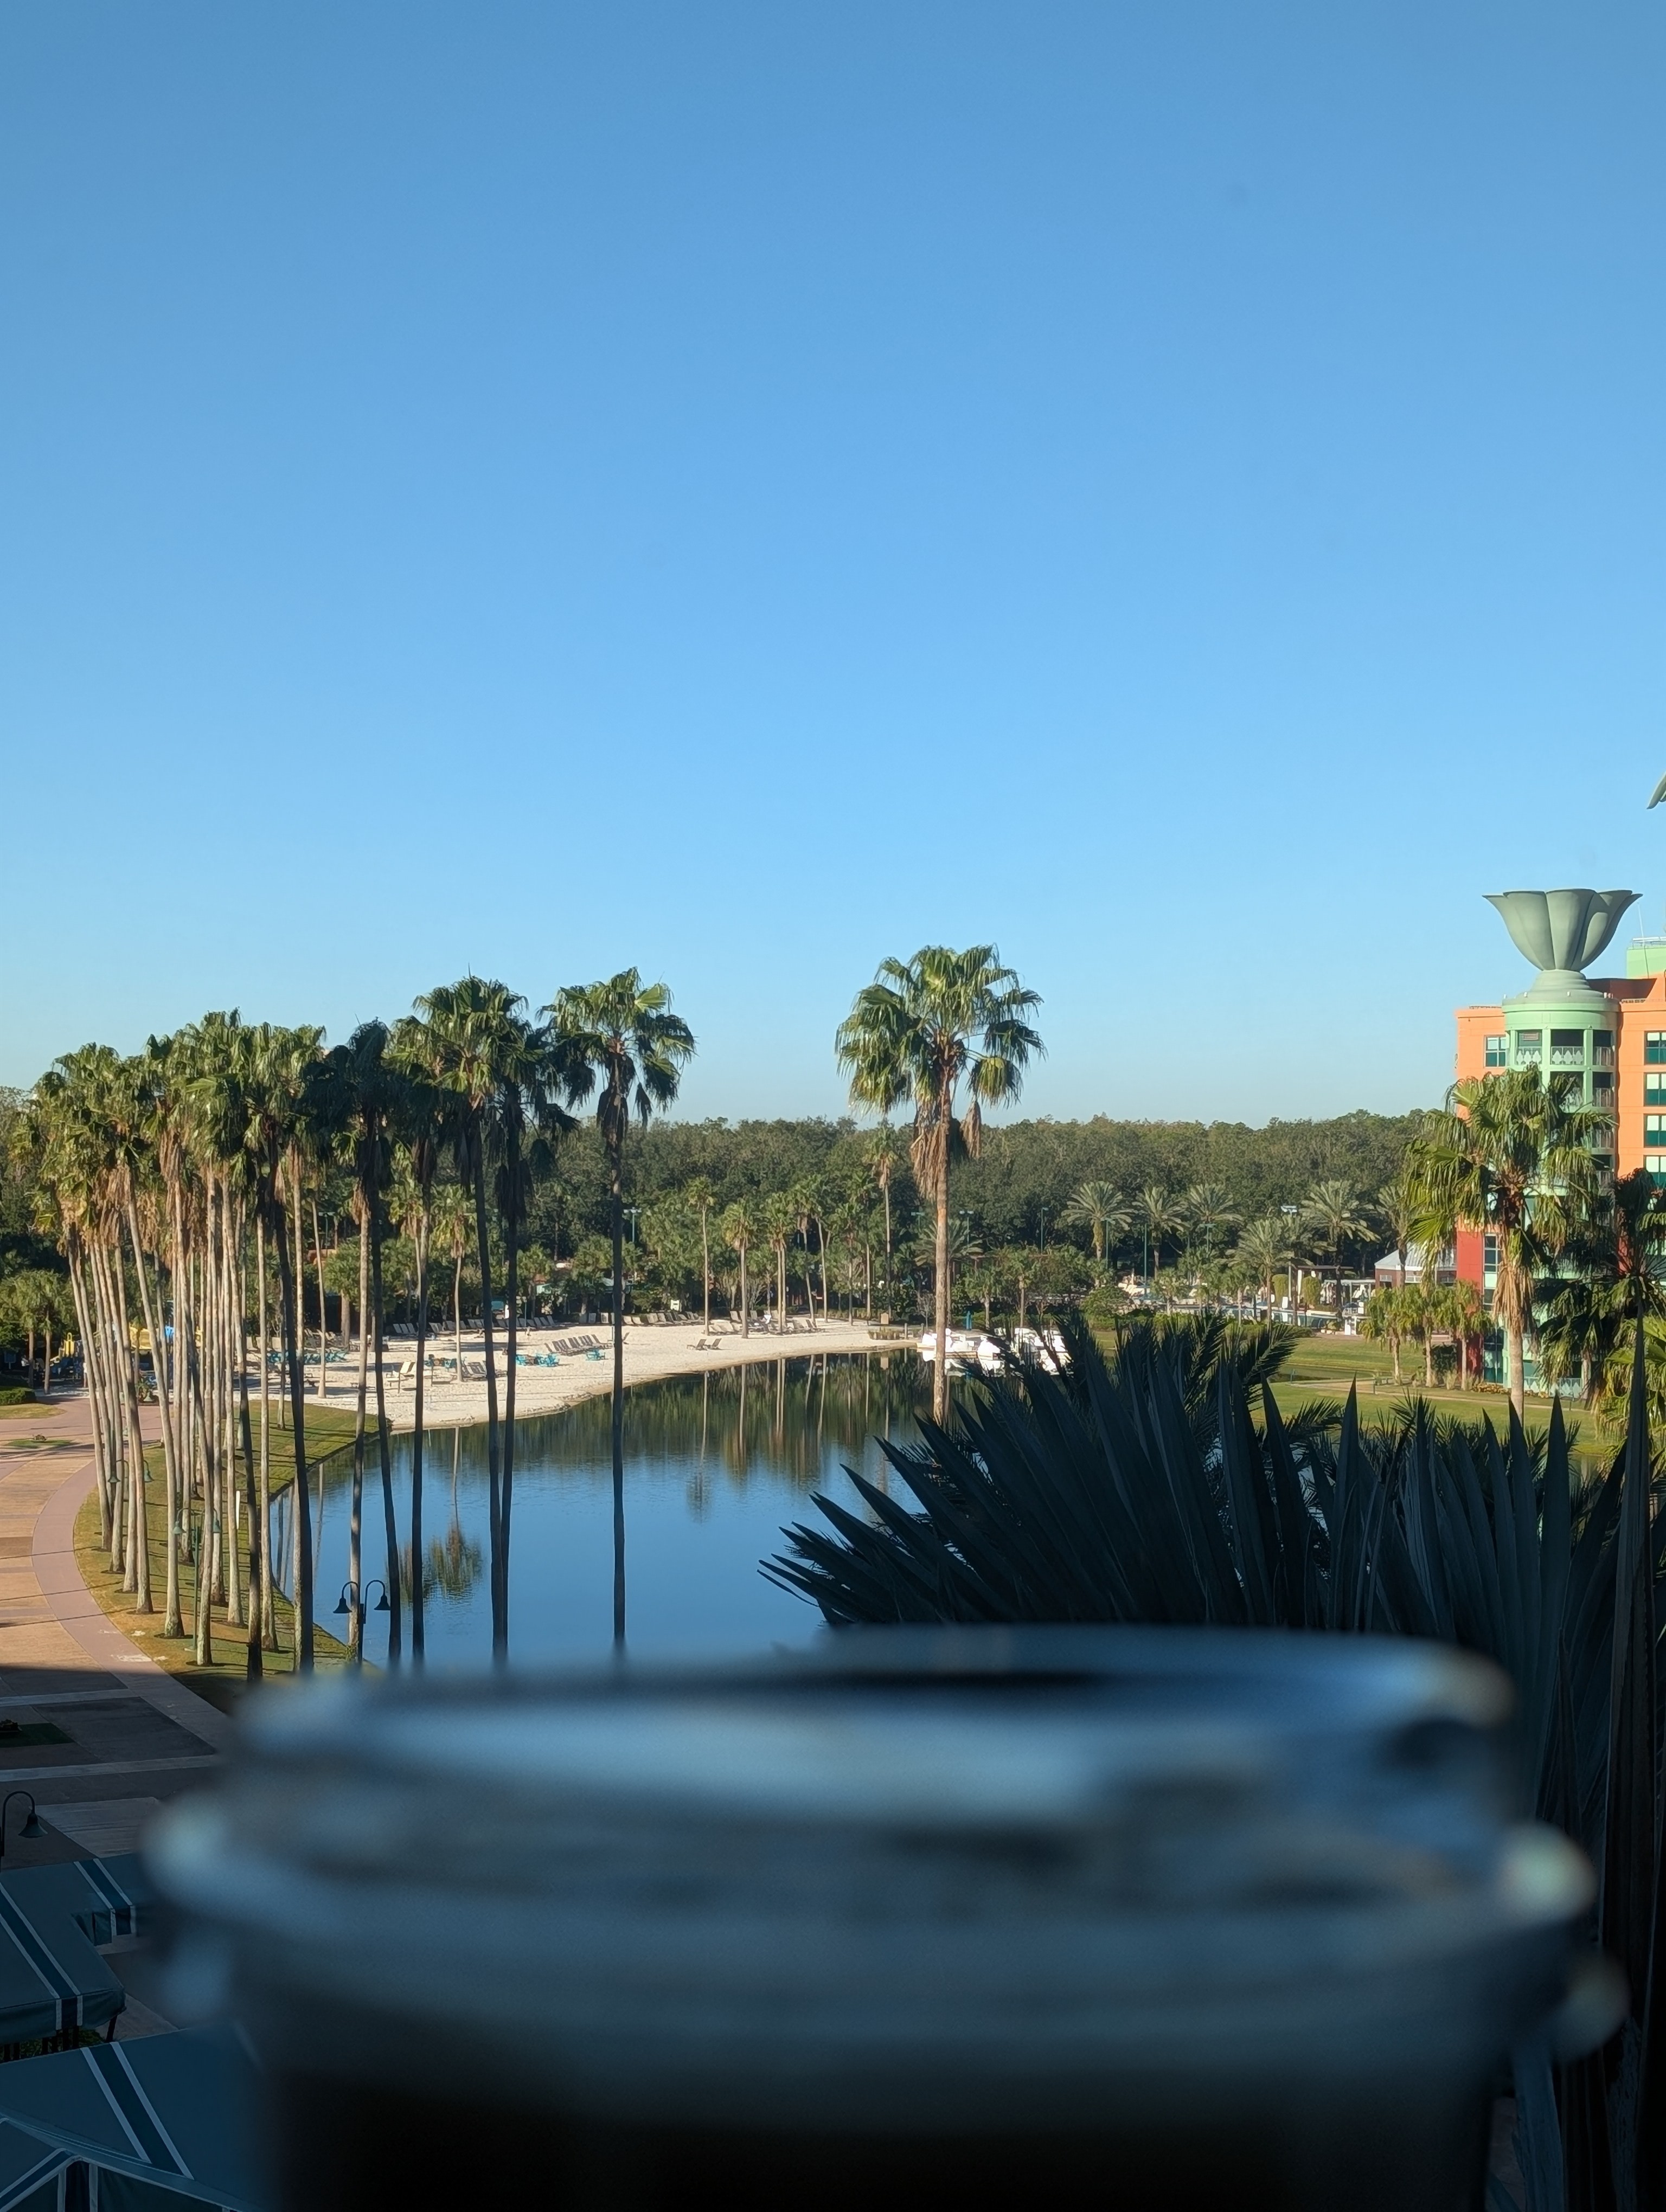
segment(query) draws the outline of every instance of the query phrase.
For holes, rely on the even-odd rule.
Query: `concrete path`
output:
[[[23,1842],[19,1833],[28,1808],[21,1800],[9,1807],[0,1831],[0,1854],[8,1866],[85,1856],[94,1832],[102,1850],[131,1849],[147,1814],[213,1769],[233,1730],[229,1720],[170,1675],[106,1618],[82,1580],[72,1552],[75,1515],[94,1480],[86,1401],[77,1397],[0,1419],[0,1794],[21,1789],[31,1795],[48,1833],[40,1842]],[[7,1742],[9,1722],[26,1732],[43,1725],[66,1741]]]
[[[0,1416],[0,1856],[8,1868],[131,1850],[160,1806],[213,1771],[233,1730],[231,1722],[163,1669],[106,1618],[82,1580],[72,1551],[75,1516],[95,1480],[86,1401],[80,1396]],[[147,1938],[125,1938],[105,1953],[130,1993],[116,2029],[119,2041],[170,2027],[158,1961]],[[64,1741],[6,1741],[8,1725],[55,1730]],[[45,1833],[33,1843],[20,1835],[32,1796]]]

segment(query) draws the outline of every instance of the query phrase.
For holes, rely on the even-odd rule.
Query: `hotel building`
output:
[[[1609,1115],[1609,1137],[1598,1158],[1621,1176],[1642,1167],[1666,1184],[1666,938],[1637,938],[1627,947],[1625,975],[1589,978],[1578,971],[1578,950],[1566,965],[1546,963],[1532,989],[1500,1003],[1456,1009],[1456,1076],[1460,1080],[1510,1068],[1533,1067],[1576,1081],[1579,1100]],[[1459,1232],[1456,1255],[1456,1273],[1490,1292],[1494,1285],[1492,1239],[1478,1230]],[[1531,958],[1545,958],[1546,946],[1524,943],[1505,900],[1588,898],[1632,903],[1631,894],[1507,894],[1497,901],[1520,948]],[[1590,934],[1608,939],[1594,918]],[[1616,906],[1611,918],[1615,925],[1625,907]]]

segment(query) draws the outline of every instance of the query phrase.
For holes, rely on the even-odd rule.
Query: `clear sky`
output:
[[[347,1029],[472,967],[532,998],[630,963],[667,981],[701,1041],[690,1113],[836,1110],[830,1032],[883,954],[990,938],[1045,998],[1034,1111],[1256,1119],[1432,1101],[1451,1075],[1451,1007],[1529,979],[1481,893],[1517,885],[1631,884],[1662,927],[1666,817],[1643,806],[1666,761],[1666,18],[1657,8],[1422,1],[737,4],[10,0],[0,21],[0,1081],[21,1082],[93,1036],[129,1048],[212,1006]]]

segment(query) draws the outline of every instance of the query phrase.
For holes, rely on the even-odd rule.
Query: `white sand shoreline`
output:
[[[627,1324],[623,1342],[625,1387],[666,1378],[791,1358],[913,1350],[919,1334],[911,1328],[903,1340],[875,1340],[866,1321],[851,1322],[837,1317],[809,1328],[802,1322],[785,1334],[726,1334],[697,1350],[704,1334],[701,1324]],[[599,1359],[567,1352],[555,1367],[517,1365],[515,1386],[516,1419],[554,1412],[610,1390],[613,1372],[610,1322],[587,1323],[567,1322],[520,1332],[517,1347],[522,1355],[541,1354],[558,1339],[594,1336],[604,1355]],[[446,1370],[431,1373],[424,1389],[424,1427],[442,1428],[483,1425],[489,1419],[484,1376],[459,1382]],[[415,1398],[410,1378],[400,1381],[399,1362],[416,1358],[415,1340],[395,1340],[386,1346],[386,1404],[391,1430],[407,1432],[415,1425]],[[356,1355],[328,1367],[325,1406],[351,1407],[357,1395]],[[455,1341],[448,1329],[431,1332],[427,1347],[436,1362],[453,1356]],[[504,1412],[506,1364],[502,1334],[494,1331],[500,1415]],[[483,1363],[483,1340],[477,1330],[462,1337],[463,1360]],[[314,1368],[309,1370],[307,1405],[318,1407]]]

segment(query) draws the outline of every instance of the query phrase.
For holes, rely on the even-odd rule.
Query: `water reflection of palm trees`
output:
[[[763,1480],[801,1495],[839,1486],[841,1467],[851,1464],[883,1489],[887,1472],[877,1440],[909,1441],[917,1412],[929,1404],[929,1374],[910,1351],[864,1356],[805,1355],[745,1364],[639,1386],[626,1395],[624,1441],[630,1481],[670,1475],[678,1482],[691,1520],[708,1521],[720,1507],[724,1491],[741,1496]],[[453,1429],[449,1437],[449,1510],[444,1539],[424,1546],[423,1592],[452,1605],[469,1601],[484,1579],[483,1545],[489,1473],[484,1429]],[[517,1425],[518,1486],[568,1478],[575,1483],[606,1482],[611,1460],[611,1402],[600,1395],[553,1414],[523,1419]],[[313,1535],[321,1552],[328,1527],[340,1543],[342,1524],[328,1497],[348,1480],[344,1465],[319,1466]],[[443,1499],[447,1437],[430,1431],[426,1461]],[[277,1510],[274,1560],[286,1559],[284,1498]],[[409,1475],[411,1438],[393,1440],[399,1477]],[[403,1547],[406,1572],[412,1565],[409,1541]]]

